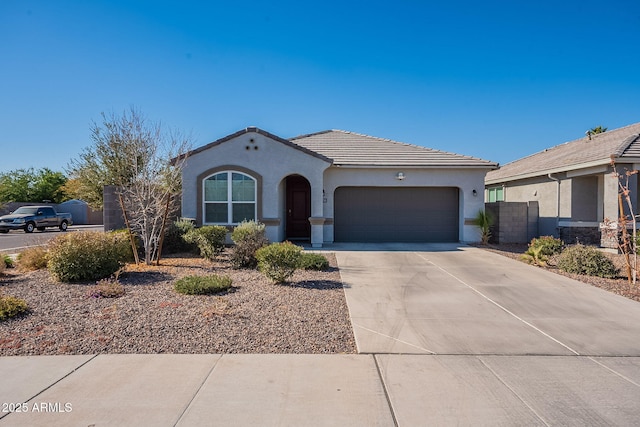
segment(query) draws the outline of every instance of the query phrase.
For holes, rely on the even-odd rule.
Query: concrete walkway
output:
[[[123,355],[0,357],[0,426],[78,426],[324,425],[370,426],[463,425],[638,425],[640,410],[640,304],[597,289],[478,249],[454,245],[416,245],[335,246],[360,355]]]

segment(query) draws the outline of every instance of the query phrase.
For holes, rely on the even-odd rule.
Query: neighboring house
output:
[[[332,130],[285,139],[252,126],[189,152],[183,170],[182,216],[195,218],[197,225],[216,224],[232,226],[246,219],[254,219],[265,224],[270,241],[307,240],[316,248],[331,242],[437,242],[479,241],[479,232],[470,221],[485,204],[482,195],[485,173],[498,165],[489,161],[344,131]]]
[[[634,170],[640,168],[640,123],[585,137],[553,147],[507,164],[486,174],[486,202],[538,202],[538,235],[552,235],[560,237],[568,243],[573,243],[577,240],[584,243],[601,243],[599,225],[606,218],[613,220],[619,218],[618,181],[612,173],[611,158],[615,160],[618,171],[624,174],[626,170]],[[634,205],[638,207],[637,175],[631,175],[630,180],[631,195]]]

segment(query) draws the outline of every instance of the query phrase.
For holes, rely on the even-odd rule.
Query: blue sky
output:
[[[200,1],[1,0],[0,9],[0,172],[31,167],[62,171],[90,142],[91,121],[99,121],[101,112],[121,112],[134,105],[150,119],[192,134],[194,148],[251,125],[285,138],[328,129],[342,129],[487,159],[503,164],[551,146],[581,137],[587,129],[600,125],[613,129],[640,121],[640,4],[637,0],[583,1],[384,1]]]

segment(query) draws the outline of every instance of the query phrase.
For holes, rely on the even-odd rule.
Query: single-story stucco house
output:
[[[182,216],[195,218],[197,225],[215,224],[232,226],[244,220],[256,220],[265,224],[269,241],[306,240],[316,247],[333,242],[473,242],[480,240],[478,230],[470,220],[484,207],[483,192],[485,174],[499,165],[489,161],[341,130],[331,130],[285,139],[255,127],[250,127],[188,152],[183,167]]]
[[[613,173],[611,158],[615,160],[618,172],[622,173],[640,168],[640,122],[628,126],[598,134],[593,134],[556,146],[504,165],[499,169],[488,172],[485,182],[487,202],[538,202],[538,235],[551,235],[562,238],[566,243],[573,243],[577,240],[584,243],[601,244],[600,224],[606,218],[614,221],[619,217],[618,180]],[[636,175],[632,175],[629,182],[633,204],[637,208],[640,200]]]

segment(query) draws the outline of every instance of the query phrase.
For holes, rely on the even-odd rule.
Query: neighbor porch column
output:
[[[603,200],[604,204],[603,209],[603,217],[612,221],[616,221],[619,217],[618,200],[618,179],[611,173],[605,173],[603,177],[604,184],[603,187]]]

